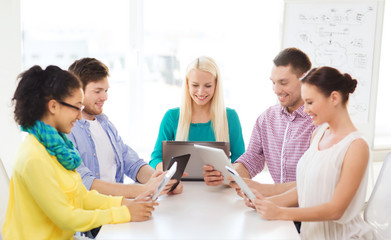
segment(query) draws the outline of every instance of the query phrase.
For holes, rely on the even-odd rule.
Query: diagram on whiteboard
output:
[[[364,122],[368,122],[371,90],[372,67],[374,52],[376,21],[376,2],[350,4],[344,3],[319,3],[310,2],[304,3],[286,4],[284,24],[283,47],[296,47],[307,53],[313,63],[313,67],[322,66],[330,66],[338,69],[344,73],[348,73],[354,78],[358,80],[358,84],[355,93],[351,96],[349,104],[349,110],[350,114],[355,121]]]

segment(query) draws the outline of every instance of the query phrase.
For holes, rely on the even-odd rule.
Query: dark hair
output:
[[[311,69],[312,64],[309,58],[305,53],[300,50],[296,48],[287,48],[283,50],[273,59],[275,66],[286,66],[290,65],[292,69],[293,73],[294,73],[299,77],[300,77],[306,72]]]
[[[83,84],[83,91],[89,82],[97,82],[109,76],[109,70],[107,66],[100,61],[94,58],[83,58],[78,60],[77,60],[73,63],[72,63],[68,69],[68,70],[74,74],[79,77]]]
[[[349,94],[354,92],[356,88],[357,84],[357,80],[352,78],[349,74],[345,73],[345,74],[340,73],[337,69],[330,67],[322,67],[318,68],[313,68],[302,80],[303,84],[307,83],[316,86],[327,98],[334,91],[340,92],[342,96],[342,103],[346,103],[349,98]]]
[[[14,113],[14,119],[19,125],[27,127],[34,125],[36,121],[41,119],[47,110],[46,105],[51,99],[61,100],[72,95],[73,90],[83,87],[80,81],[75,75],[56,66],[49,66],[44,70],[39,66],[34,66],[29,69],[18,76],[19,82],[12,99],[15,106]]]

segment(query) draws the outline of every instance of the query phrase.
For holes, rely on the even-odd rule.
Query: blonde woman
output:
[[[203,56],[196,59],[188,66],[186,73],[186,79],[183,84],[183,91],[181,104],[180,108],[176,108],[168,110],[162,120],[160,127],[159,133],[154,150],[151,155],[151,160],[148,164],[157,169],[162,169],[162,141],[168,140],[185,141],[221,141],[230,142],[231,161],[233,162],[245,151],[241,126],[238,115],[235,110],[225,107],[222,87],[221,76],[217,64],[212,58]]]

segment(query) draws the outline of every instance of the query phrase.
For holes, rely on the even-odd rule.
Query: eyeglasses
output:
[[[80,112],[82,112],[85,107],[83,104],[80,108],[76,106],[72,105],[62,101],[58,101],[60,104],[71,108],[75,109]]]

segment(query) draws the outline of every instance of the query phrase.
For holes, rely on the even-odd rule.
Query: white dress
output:
[[[318,150],[319,142],[324,133],[328,129],[328,124],[323,124],[318,130],[317,134],[315,135],[309,148],[304,154],[297,165],[297,181],[298,201],[300,207],[310,207],[319,205],[330,201],[333,196],[336,186],[339,181],[343,160],[347,150],[352,142],[356,139],[362,138],[358,132],[352,132],[336,144],[329,148],[321,151]],[[302,222],[300,235],[302,239],[310,240],[319,239],[341,240],[354,239],[373,239],[372,231],[370,227],[362,218],[360,213],[365,201],[368,178],[368,166],[365,174],[355,195],[342,217],[338,220],[332,221],[308,222]]]

